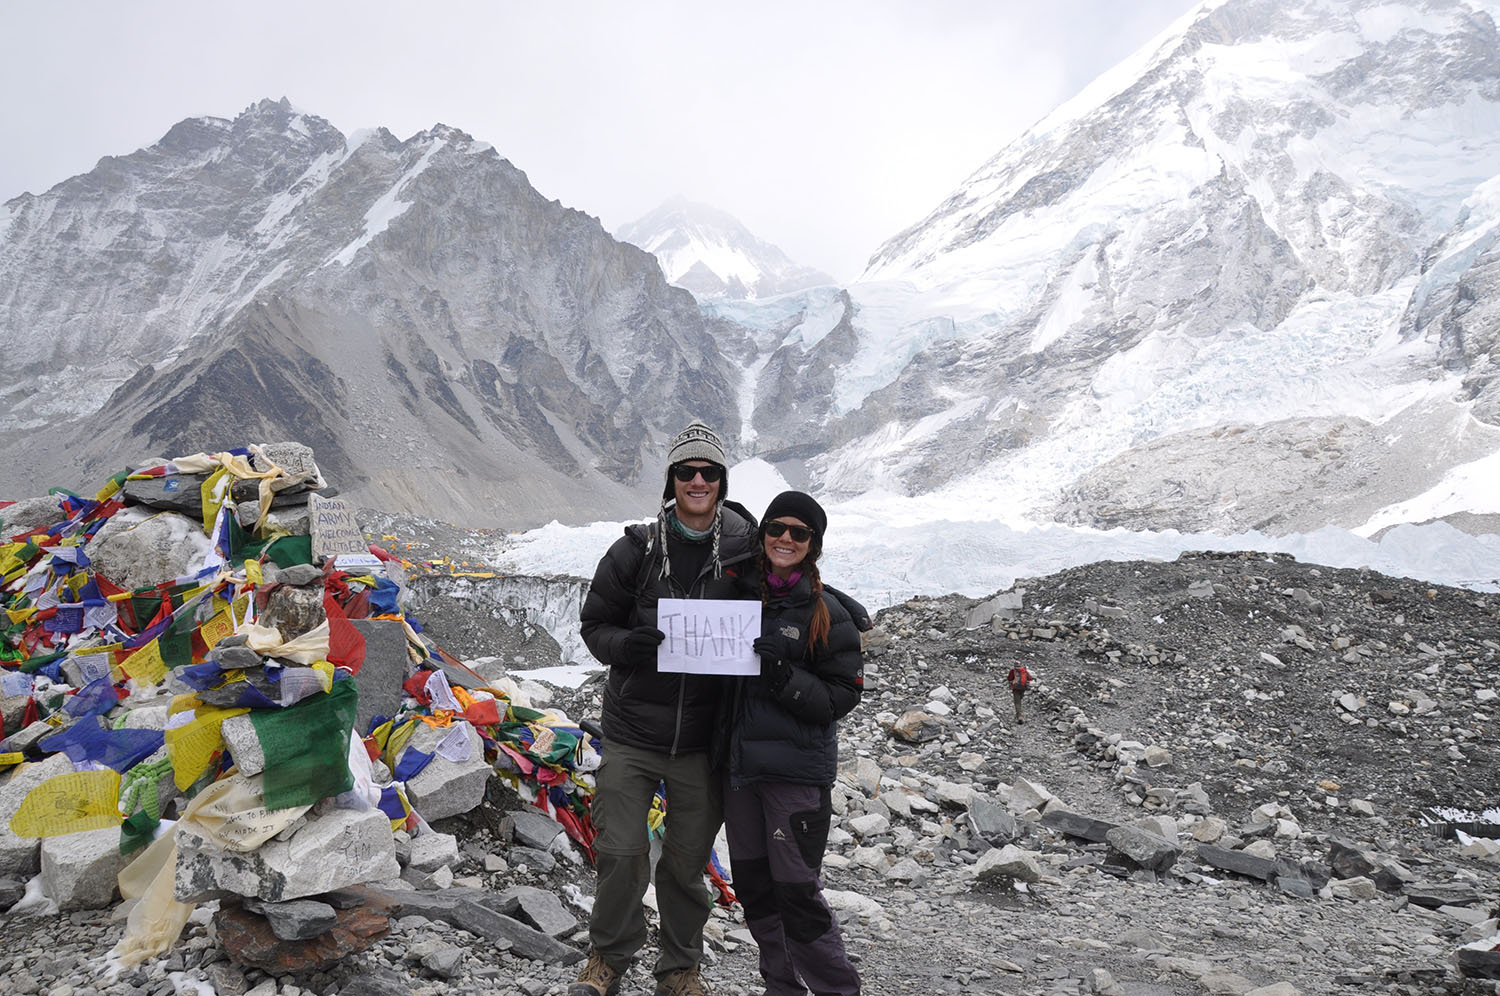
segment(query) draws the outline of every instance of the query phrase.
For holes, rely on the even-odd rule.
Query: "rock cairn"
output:
[[[71,915],[108,906],[122,894],[131,909],[111,956],[116,971],[177,954],[179,936],[200,907],[209,912],[227,964],[281,975],[322,973],[381,940],[401,915],[440,915],[422,889],[445,889],[446,915],[534,957],[566,965],[581,956],[553,936],[575,926],[554,897],[450,891],[458,843],[431,824],[478,807],[497,773],[555,830],[537,852],[578,858],[568,834],[587,852],[593,834],[586,807],[598,745],[561,714],[531,710],[515,684],[495,686],[442,651],[405,610],[404,563],[369,541],[302,445],[277,444],[140,464],[116,475],[93,497],[58,494],[0,506],[0,564],[6,608],[0,750],[0,899],[14,913]]]

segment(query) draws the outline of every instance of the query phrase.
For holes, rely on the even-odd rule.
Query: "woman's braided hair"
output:
[[[832,620],[823,598],[824,589],[816,562],[821,554],[821,538],[814,536],[808,554],[797,567],[810,581],[813,606],[809,627],[809,646],[818,643],[826,644]],[[761,601],[763,605],[768,602],[770,595],[767,579],[771,566],[765,555],[765,534],[762,526],[760,546],[758,553]]]

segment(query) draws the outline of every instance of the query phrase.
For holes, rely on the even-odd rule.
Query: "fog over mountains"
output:
[[[635,515],[659,488],[663,440],[691,416],[723,428],[737,459],[759,455],[827,496],[944,491],[971,498],[976,515],[1144,528],[1306,530],[1330,523],[1370,531],[1449,474],[1500,473],[1500,387],[1494,353],[1500,310],[1500,41],[1495,3],[1228,0],[1204,5],[989,160],[926,217],[877,248],[859,280],[836,288],[715,210],[676,201],[611,237],[593,217],[550,201],[492,147],[441,124],[401,142],[384,130],[348,136],[286,102],[263,101],[232,119],[187,119],[152,146],[0,207],[0,496],[93,483],[99,466],[262,439],[301,438],[357,501],[477,525],[519,526]],[[1498,528],[1473,508],[1451,517],[1464,528]]]

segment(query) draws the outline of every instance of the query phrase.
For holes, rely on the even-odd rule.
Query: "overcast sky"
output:
[[[623,0],[608,3],[428,2],[423,4],[259,1],[248,3],[13,0],[0,7],[5,53],[0,62],[0,202],[89,170],[97,160],[152,144],[183,117],[232,117],[260,98],[283,98],[346,132],[383,125],[402,139],[440,122],[495,145],[545,195],[598,217],[612,233],[677,194],[726,210],[797,260],[849,282],[881,242],[924,216],[971,172],[1031,124],[1197,5],[1190,0],[817,0],[720,3]]]

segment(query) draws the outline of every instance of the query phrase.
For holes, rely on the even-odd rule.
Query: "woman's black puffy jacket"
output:
[[[807,635],[813,604],[810,580],[805,577],[785,596],[772,596],[763,609],[762,634],[781,643],[781,657],[793,666],[784,686],[775,690],[765,676],[742,680],[731,720],[729,767],[732,786],[765,780],[826,786],[833,785],[838,767],[837,721],[857,705],[863,691],[863,661],[859,631],[842,601],[825,591],[822,597],[832,621],[826,642],[808,647]]]

